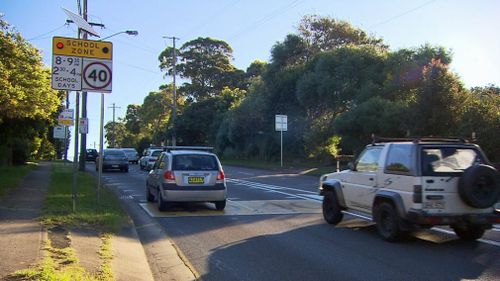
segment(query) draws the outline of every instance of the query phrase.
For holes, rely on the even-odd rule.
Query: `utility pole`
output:
[[[85,171],[86,159],[86,138],[87,134],[80,134],[81,140],[80,145],[80,149],[79,170],[81,171]],[[87,118],[87,92],[83,91],[82,94],[82,103],[81,110],[82,118]],[[83,18],[86,22],[87,20],[87,0],[83,0]],[[88,39],[88,35],[87,32],[83,32],[83,39],[86,40]],[[76,132],[77,135],[74,137],[78,137],[79,132]]]
[[[122,107],[118,107],[114,104],[116,103],[112,103],[112,106],[107,108],[112,108],[113,112],[112,118],[113,126],[112,143],[112,147],[115,147],[116,145],[115,140],[116,140],[115,119],[115,111],[116,109],[120,109]]]
[[[176,84],[176,43],[175,45],[176,41],[177,40],[181,38],[173,37],[163,36],[163,38],[172,39],[173,43],[173,100],[172,121],[172,146],[176,146],[176,131],[175,126],[177,106]]]
[[[87,139],[87,134],[80,134],[81,141],[80,144],[79,171],[85,171],[85,166]],[[87,118],[87,92],[83,90],[82,94],[81,105],[81,118]],[[83,0],[83,13],[81,13],[82,17],[86,22],[88,19],[88,9],[87,0]],[[89,22],[90,26],[98,26],[104,28],[104,24]],[[88,39],[88,35],[86,31],[82,31],[82,39],[86,40]],[[77,138],[79,133],[77,132],[74,137]],[[80,5],[78,5],[79,10],[80,12]],[[66,22],[71,22],[70,20]]]

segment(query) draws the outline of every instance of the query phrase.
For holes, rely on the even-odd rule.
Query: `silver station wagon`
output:
[[[217,210],[222,210],[226,207],[227,189],[225,175],[218,157],[213,153],[206,151],[212,149],[207,147],[178,147],[166,147],[164,152],[161,153],[147,177],[146,184],[146,197],[149,202],[157,202],[160,211],[165,211],[170,202],[210,202],[214,203]]]

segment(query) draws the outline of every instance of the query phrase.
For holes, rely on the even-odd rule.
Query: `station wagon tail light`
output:
[[[225,174],[223,170],[221,170],[218,172],[217,179],[218,180],[224,180],[225,178]]]
[[[175,180],[175,177],[173,172],[168,170],[164,172],[164,178],[167,180]]]

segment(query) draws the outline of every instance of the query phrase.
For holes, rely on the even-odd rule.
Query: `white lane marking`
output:
[[[480,242],[495,246],[500,247],[500,242],[490,240],[486,239],[479,239],[476,241],[480,241]],[[434,227],[436,228],[432,228],[432,230],[443,233],[453,235],[457,235],[452,231],[440,228]]]
[[[256,175],[254,173],[242,172],[240,171],[237,173],[250,176]]]
[[[323,196],[319,195],[303,194],[298,194],[301,196],[307,197],[312,199],[316,201],[321,201],[323,200]]]
[[[299,189],[282,186],[273,185],[265,184],[254,182],[238,179],[227,179],[227,181],[233,183],[246,186],[253,187],[260,189],[271,190],[281,190],[296,191],[298,192],[312,194],[317,195],[317,192],[315,192]]]

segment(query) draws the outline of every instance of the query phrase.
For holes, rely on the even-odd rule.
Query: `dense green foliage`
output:
[[[50,71],[44,67],[39,51],[30,44],[18,33],[14,30],[0,17],[0,154],[0,165],[7,164],[22,164],[29,158],[39,159],[44,158],[53,158],[55,154],[54,144],[56,143],[51,137],[51,129],[54,124],[61,101],[61,94],[51,89],[50,82]]]
[[[329,164],[337,155],[357,153],[370,141],[372,134],[394,137],[415,136],[457,136],[471,138],[473,132],[491,160],[500,161],[500,141],[496,134],[500,125],[500,89],[494,85],[466,89],[461,81],[448,67],[452,59],[451,51],[439,46],[425,45],[414,48],[391,51],[382,39],[373,37],[346,22],[327,17],[307,16],[300,21],[296,34],[290,34],[273,46],[269,63],[256,61],[244,72],[231,65],[232,49],[226,42],[210,38],[198,38],[188,42],[176,51],[177,72],[186,82],[178,88],[179,104],[175,128],[179,143],[183,145],[214,145],[222,155],[234,158],[276,160],[280,158],[280,134],[274,130],[274,115],[285,113],[288,117],[288,131],[284,133],[284,155],[288,161],[310,159]],[[137,147],[168,140],[172,133],[171,107],[167,100],[171,95],[150,93],[142,106],[133,105],[124,122],[125,134],[135,134]],[[160,68],[172,76],[173,50],[170,46],[159,55]]]

